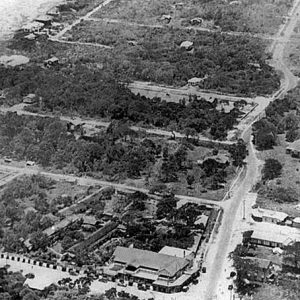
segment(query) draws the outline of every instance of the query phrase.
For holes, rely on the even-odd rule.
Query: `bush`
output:
[[[271,180],[280,176],[281,175],[282,167],[281,163],[278,160],[274,159],[267,159],[265,162],[265,164],[262,171],[262,179],[265,180]]]

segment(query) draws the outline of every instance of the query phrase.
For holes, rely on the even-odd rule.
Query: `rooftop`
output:
[[[44,230],[43,232],[49,236],[50,236],[59,230],[64,228],[68,226],[70,224],[79,219],[81,218],[77,216],[72,215],[74,216],[69,216],[64,219],[63,220]]]
[[[246,257],[248,258],[244,258],[254,263],[262,269],[268,269],[269,266],[271,262],[270,260],[261,258],[253,257]]]
[[[300,230],[297,228],[292,227],[288,226],[283,226],[270,223],[260,222],[262,223],[252,223],[251,228],[251,230],[253,230],[252,238],[256,238],[262,240],[266,240],[274,242],[281,243],[285,245],[287,245],[294,241],[300,241]]]
[[[283,221],[289,216],[286,213],[282,212],[275,211],[266,209],[259,208],[252,210],[252,215],[255,217],[260,217],[258,218],[267,217],[277,219],[281,221]]]
[[[293,222],[296,223],[300,223],[300,217],[297,217],[293,219]]]
[[[193,253],[191,251],[184,249],[173,247],[168,246],[164,246],[158,253],[160,254],[164,254],[181,258],[184,258]]]
[[[173,277],[177,272],[185,267],[189,264],[188,260],[183,258],[173,256],[165,254],[158,253],[146,250],[142,250],[134,248],[127,248],[118,246],[115,251],[113,255],[115,262],[119,262],[134,266],[137,268],[149,268],[153,269],[162,274]]]
[[[291,150],[294,151],[300,151],[300,139],[299,139],[295,141],[294,142],[289,144],[286,148]]]

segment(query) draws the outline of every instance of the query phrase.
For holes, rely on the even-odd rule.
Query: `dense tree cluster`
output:
[[[292,142],[296,140],[300,137],[299,130],[299,121],[300,121],[298,113],[299,111],[299,88],[296,88],[288,93],[283,99],[277,99],[270,103],[266,109],[266,116],[261,120],[253,124],[255,140],[256,147],[260,150],[269,149],[276,144],[277,134],[281,134],[286,133],[286,139],[288,142]]]
[[[178,130],[183,131],[187,128],[191,129],[197,132],[201,132],[210,128],[209,132],[215,139],[222,139],[226,137],[227,131],[231,129],[236,122],[237,117],[241,114],[237,108],[232,109],[229,113],[217,110],[217,101],[209,102],[204,99],[199,99],[195,96],[190,98],[189,102],[182,101],[178,103],[162,101],[159,98],[149,99],[143,96],[135,95],[127,88],[106,77],[102,72],[94,72],[83,66],[79,66],[74,69],[47,70],[37,67],[0,69],[0,89],[11,88],[11,93],[20,98],[29,93],[36,93],[38,97],[42,97],[42,103],[39,103],[39,109],[43,109],[52,112],[58,110],[64,112],[74,112],[91,116],[96,116],[119,120],[127,120],[133,123],[138,123],[160,127],[174,126]],[[32,138],[31,134],[27,139]],[[45,160],[49,156],[45,155]],[[45,152],[49,154],[49,150]]]
[[[280,176],[281,175],[282,165],[278,160],[274,159],[267,159],[262,170],[262,179],[265,180],[271,180]]]
[[[56,119],[24,116],[19,116],[13,113],[0,116],[1,142],[0,154],[5,155],[9,155],[18,159],[25,159],[32,160],[44,166],[53,166],[58,169],[62,169],[68,172],[89,172],[100,171],[107,175],[112,177],[117,176],[138,177],[146,167],[154,162],[156,150],[159,150],[154,143],[150,145],[133,139],[133,135],[129,142],[124,142],[125,138],[132,133],[129,129],[125,132],[118,129],[114,129],[108,128],[108,133],[99,134],[93,141],[87,141],[83,139],[76,140],[74,135],[70,134],[67,130],[66,124]],[[115,139],[115,136],[119,136],[123,134],[122,139]]]
[[[72,31],[72,41],[96,43],[115,46],[107,55],[104,64],[114,71],[116,77],[123,80],[127,78],[176,85],[185,85],[190,78],[208,76],[200,86],[206,89],[215,89],[226,92],[244,94],[269,94],[279,87],[279,79],[272,68],[264,62],[267,57],[264,51],[264,46],[261,40],[251,38],[200,32],[192,30],[181,30],[177,28],[156,28],[130,27],[115,23],[108,24],[99,22],[80,22]],[[194,45],[193,54],[179,46],[184,41],[192,41]],[[137,46],[127,45],[132,40],[136,42]]]

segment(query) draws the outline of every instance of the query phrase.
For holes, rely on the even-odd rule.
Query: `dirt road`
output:
[[[205,299],[209,300],[214,299],[224,299],[225,291],[220,294],[220,291],[216,291],[218,286],[227,282],[226,276],[228,276],[224,270],[225,261],[228,259],[229,251],[228,251],[234,229],[233,225],[239,223],[237,219],[242,217],[236,214],[248,192],[259,177],[259,165],[260,163],[257,158],[255,152],[251,139],[251,126],[253,122],[251,122],[247,128],[243,131],[243,138],[247,141],[249,141],[249,155],[247,158],[247,172],[245,177],[240,183],[237,189],[233,193],[228,207],[225,211],[223,221],[215,244],[210,250],[208,260],[213,262],[210,266],[209,275],[204,285],[206,291]],[[280,90],[267,100],[270,102],[277,98],[284,96],[288,91],[297,85],[298,80],[289,70],[284,60],[284,50],[292,34],[298,20],[298,16],[300,13],[300,1],[296,0],[293,8],[291,12],[291,16],[287,23],[280,29],[278,34],[282,37],[280,42],[274,41],[272,46],[273,56],[273,66],[278,70],[282,72],[283,76]]]

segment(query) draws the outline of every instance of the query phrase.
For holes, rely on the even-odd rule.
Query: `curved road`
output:
[[[239,186],[236,190],[234,190],[225,210],[222,223],[220,227],[216,242],[208,253],[208,257],[210,268],[205,287],[206,289],[205,299],[210,300],[223,298],[217,298],[217,287],[220,281],[226,279],[221,277],[223,270],[224,263],[228,256],[228,249],[233,230],[233,225],[237,217],[237,213],[242,201],[255,182],[259,175],[259,162],[255,154],[255,151],[251,139],[251,126],[255,120],[243,131],[243,137],[249,144],[249,155],[247,158],[247,169],[246,176],[240,181]],[[291,17],[285,25],[280,29],[278,34],[282,37],[280,42],[274,40],[271,50],[273,51],[273,57],[272,66],[283,73],[283,78],[280,90],[267,100],[270,102],[277,98],[284,96],[288,91],[297,86],[298,79],[294,76],[288,68],[284,60],[284,49],[290,39],[298,20],[298,16],[300,13],[300,0],[296,0],[293,8],[291,12]]]

